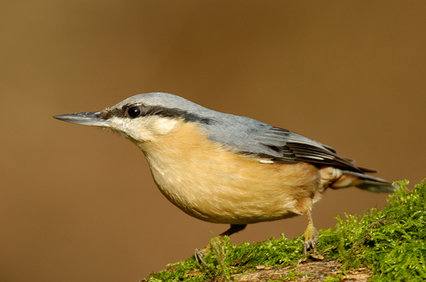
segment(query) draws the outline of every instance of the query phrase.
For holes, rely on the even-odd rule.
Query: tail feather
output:
[[[352,185],[358,188],[374,192],[390,193],[399,188],[398,187],[381,178],[375,177],[361,173],[343,170],[342,172],[343,174],[341,178],[345,179],[344,177],[352,179]]]

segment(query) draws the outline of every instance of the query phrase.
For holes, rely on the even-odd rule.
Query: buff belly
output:
[[[151,169],[155,181],[161,192],[174,204],[188,214],[205,221],[218,223],[241,224],[275,220],[305,213],[320,196],[320,174],[317,168],[307,163],[286,164],[274,163],[263,163],[255,158],[233,152],[222,146],[209,140],[191,122],[179,125],[179,129],[169,133],[153,142],[138,144],[145,154]]]
[[[188,214],[202,220],[216,223],[243,224],[275,220],[293,216],[304,213],[320,195],[316,192],[317,182],[317,177],[313,177],[305,172],[314,169],[307,164],[281,165],[278,171],[270,165],[257,163],[254,167],[263,166],[267,168],[258,169],[252,173],[247,172],[247,167],[238,169],[231,172],[209,168],[207,174],[194,170],[179,172],[174,169],[160,171],[153,168],[152,173],[161,192],[174,204]]]

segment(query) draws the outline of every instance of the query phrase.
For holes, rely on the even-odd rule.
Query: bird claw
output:
[[[202,265],[207,266],[207,264],[204,259],[205,253],[206,255],[205,250],[196,248],[194,251],[194,259],[200,264],[204,264]]]
[[[304,243],[304,255],[312,258],[318,260],[323,260],[324,258],[322,255],[317,253],[316,246],[317,240],[305,240]],[[312,252],[308,254],[308,250],[310,249],[314,250]]]
[[[304,243],[304,254],[306,255],[308,250],[312,248],[314,253],[316,253],[316,241],[314,240],[305,240]]]

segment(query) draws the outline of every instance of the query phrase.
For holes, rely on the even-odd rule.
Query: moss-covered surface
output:
[[[381,210],[371,209],[361,216],[348,215],[344,218],[337,218],[338,222],[334,228],[320,231],[319,242],[317,249],[318,253],[325,257],[324,262],[336,261],[339,265],[339,274],[326,277],[326,281],[337,281],[346,273],[358,269],[368,269],[371,281],[426,281],[426,268],[425,263],[426,247],[425,208],[426,178],[421,184],[415,185],[414,190],[407,190],[408,181],[401,181],[396,184],[401,188],[388,197],[388,205]],[[211,251],[205,258],[207,265],[197,263],[192,256],[188,259],[168,266],[166,270],[156,273],[152,273],[148,279],[150,281],[173,281],[238,280],[241,273],[261,271],[265,269],[285,268],[290,269],[278,280],[292,280],[299,276],[309,277],[309,273],[299,273],[296,267],[300,262],[312,260],[303,256],[303,237],[287,240],[283,234],[280,238],[257,243],[243,243],[239,245],[232,245],[227,236],[222,239],[213,238],[210,243]]]

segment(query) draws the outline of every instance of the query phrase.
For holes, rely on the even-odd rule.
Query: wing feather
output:
[[[280,163],[288,163],[307,162],[319,167],[324,166],[332,166],[343,169],[356,172],[374,172],[373,170],[357,167],[352,160],[345,158],[339,156],[333,148],[286,129],[278,128],[256,120],[239,116],[224,114],[223,118],[215,118],[215,123],[204,125],[208,130],[210,140],[226,145],[230,150],[240,153],[257,156],[265,163],[275,162]]]
[[[288,130],[273,127],[265,133],[267,134],[269,143],[263,143],[263,145],[273,149],[282,155],[278,157],[274,156],[269,156],[273,161],[285,163],[288,162],[307,162],[319,166],[329,165],[332,166],[353,171],[362,172],[366,170],[355,166],[353,161],[339,156],[333,148]],[[280,140],[275,140],[270,137],[278,138]],[[276,141],[279,143],[284,145],[278,146]],[[272,130],[272,134],[268,132]],[[267,157],[264,154],[263,157]]]

